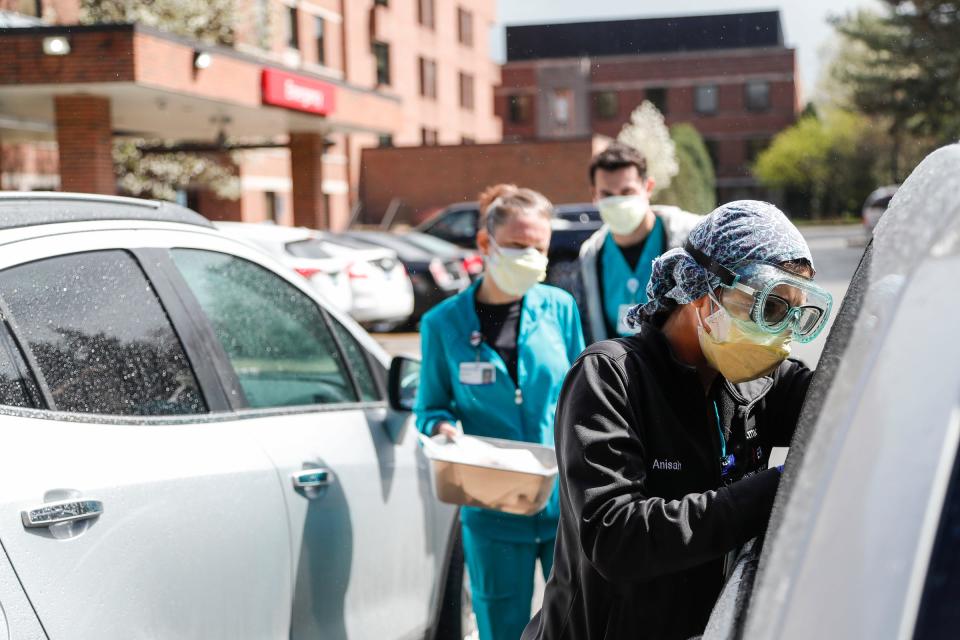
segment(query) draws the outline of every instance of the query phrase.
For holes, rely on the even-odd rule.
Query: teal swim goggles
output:
[[[811,280],[789,272],[779,267],[764,262],[745,262],[732,269],[720,264],[688,243],[685,249],[701,266],[720,280],[722,286],[720,300],[724,308],[734,317],[743,320],[751,320],[764,331],[771,334],[779,334],[790,329],[793,339],[800,343],[806,343],[813,340],[822,332],[829,318],[833,302],[831,294],[815,284]]]

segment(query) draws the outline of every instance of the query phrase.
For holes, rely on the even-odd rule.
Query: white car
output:
[[[401,383],[409,378],[404,359],[388,371],[389,357],[363,330],[317,295],[307,281],[261,251],[225,236],[199,215],[173,204],[112,197],[62,194],[0,193],[0,419],[4,441],[0,456],[0,637],[24,639],[230,638],[421,638],[441,635],[443,593],[460,593],[461,572],[449,562],[456,544],[456,511],[432,498],[426,462],[419,448]]]
[[[225,234],[255,245],[278,259],[310,282],[318,292],[339,310],[349,312],[352,305],[352,291],[347,271],[351,262],[349,258],[341,256],[327,256],[311,258],[302,258],[293,255],[287,248],[290,243],[309,242],[314,238],[309,229],[282,226],[266,223],[261,224],[229,222],[217,222],[213,224]]]
[[[934,151],[904,182],[877,225],[830,332],[793,439],[763,547],[743,553],[712,614],[704,640],[847,638],[883,640],[957,638],[960,630],[960,342],[957,338],[960,296],[956,295],[960,264],[960,144]]]
[[[288,227],[269,224],[231,223],[216,223],[217,227],[225,233],[252,243],[269,253],[311,281],[321,293],[363,325],[387,329],[401,324],[409,318],[414,309],[414,297],[412,284],[402,264],[394,252],[389,249],[350,245],[325,233],[300,227]]]

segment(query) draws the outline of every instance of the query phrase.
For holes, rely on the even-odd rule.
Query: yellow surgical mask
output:
[[[731,383],[738,383],[756,379],[772,373],[791,353],[791,334],[789,330],[779,334],[770,334],[758,329],[754,331],[750,327],[751,322],[733,318],[720,304],[716,303],[718,310],[703,320],[697,312],[699,324],[698,329],[699,342],[706,361]]]
[[[532,287],[545,279],[547,271],[548,261],[547,257],[534,248],[514,249],[500,247],[490,238],[491,250],[487,260],[487,272],[502,291],[510,295],[523,296]]]

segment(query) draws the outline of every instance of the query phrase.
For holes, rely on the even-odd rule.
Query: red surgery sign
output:
[[[335,104],[335,86],[324,82],[274,69],[264,69],[262,73],[262,104],[278,106],[320,115],[327,115],[333,112]]]

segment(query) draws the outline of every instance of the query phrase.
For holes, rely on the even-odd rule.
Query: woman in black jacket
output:
[[[723,583],[725,555],[764,531],[778,485],[780,469],[766,469],[771,447],[789,445],[812,374],[801,362],[788,359],[791,341],[809,342],[821,331],[831,311],[831,296],[813,283],[813,257],[799,232],[775,206],[757,201],[737,201],[718,208],[695,227],[684,249],[674,249],[656,260],[648,289],[649,302],[630,315],[639,332],[631,337],[600,342],[587,349],[568,374],[557,409],[555,434],[560,473],[561,514],[553,569],[542,608],[524,632],[523,639],[689,638],[701,634]]]

